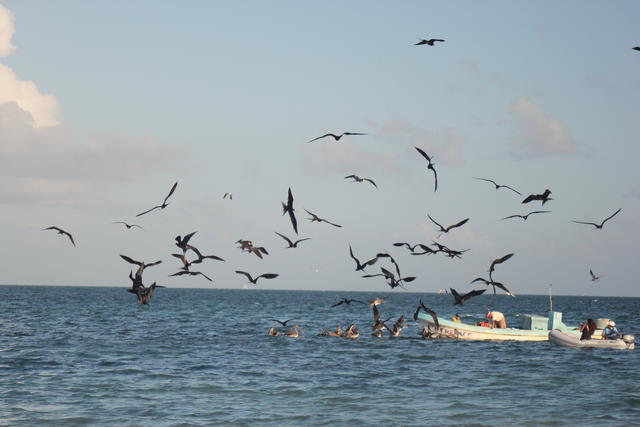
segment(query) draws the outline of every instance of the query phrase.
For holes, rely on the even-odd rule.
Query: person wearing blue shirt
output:
[[[615,322],[613,321],[609,321],[608,325],[604,328],[602,335],[603,339],[608,339],[612,340],[616,339],[621,338],[621,334],[620,334],[615,326]]]

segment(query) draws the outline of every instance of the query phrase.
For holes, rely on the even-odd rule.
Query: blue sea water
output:
[[[443,317],[459,312],[469,321],[482,317],[488,307],[504,312],[511,327],[519,324],[518,314],[546,314],[548,301],[547,296],[480,296],[454,308],[452,296],[430,294],[201,289],[157,289],[149,307],[138,307],[135,297],[121,288],[0,286],[0,425],[172,426],[177,425],[307,426],[537,425],[640,425],[640,350],[565,349],[546,342],[472,342],[420,339],[420,326],[410,321],[420,298]],[[573,324],[587,318],[614,318],[623,333],[636,333],[640,320],[640,298],[553,297],[553,309],[564,312],[564,323]],[[380,295],[388,300],[379,307],[383,318],[405,315],[410,324],[397,339],[371,337],[372,314],[369,306],[354,304],[329,308],[345,296],[366,301]],[[269,319],[292,320],[304,330],[300,338],[270,337],[265,332],[276,323]],[[357,323],[362,336],[355,340],[315,336],[323,329],[352,323]]]

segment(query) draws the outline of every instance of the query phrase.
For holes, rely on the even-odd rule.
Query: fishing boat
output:
[[[549,331],[558,330],[570,335],[574,335],[579,338],[580,334],[578,326],[567,326],[562,321],[562,312],[550,311],[547,317],[532,315],[521,315],[522,323],[519,328],[493,328],[489,326],[481,326],[474,324],[463,323],[438,317],[438,326],[430,315],[421,311],[417,319],[424,327],[423,334],[436,338],[449,338],[467,340],[505,340],[528,341],[549,341]],[[593,334],[594,338],[600,338],[603,330],[599,329]]]
[[[634,335],[624,334],[621,339],[608,340],[598,339],[594,339],[580,340],[580,335],[573,334],[558,330],[553,330],[549,332],[549,341],[557,345],[567,347],[590,348],[628,349],[635,349]]]

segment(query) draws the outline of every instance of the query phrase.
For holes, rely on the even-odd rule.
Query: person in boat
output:
[[[588,318],[586,322],[582,323],[581,323],[579,331],[581,332],[581,336],[580,340],[590,340],[597,327],[595,322],[590,318]]]
[[[602,335],[603,340],[604,339],[613,340],[621,338],[621,335],[615,326],[616,325],[614,321],[609,321],[608,325],[604,328]]]
[[[459,313],[457,313],[453,316],[452,317],[452,321],[456,322],[457,323],[461,323],[461,315],[460,317]]]
[[[502,312],[496,311],[489,311],[486,316],[487,319],[491,321],[491,328],[505,328],[507,327],[506,322],[506,320]]]

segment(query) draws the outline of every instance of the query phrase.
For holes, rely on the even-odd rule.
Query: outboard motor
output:
[[[635,336],[631,334],[626,334],[622,335],[622,340],[627,344],[633,344],[635,340]]]

